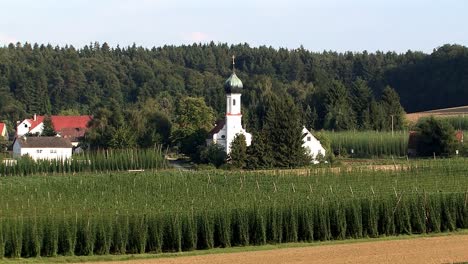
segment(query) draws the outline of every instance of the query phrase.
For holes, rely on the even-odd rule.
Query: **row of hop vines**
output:
[[[69,173],[90,172],[113,171],[119,171],[143,169],[161,169],[167,167],[161,146],[153,149],[137,149],[115,150],[100,150],[83,154],[75,154],[72,159],[62,160],[41,160],[35,161],[29,158],[23,158],[19,159],[14,163],[0,163],[0,176],[21,176],[33,174],[52,174]]]
[[[0,219],[0,258],[6,257],[10,258],[67,255],[90,255],[174,252],[225,247],[270,244],[292,242],[306,242],[371,237],[451,231],[458,229],[468,228],[468,193],[440,193],[436,194],[403,195],[375,198],[371,197],[347,200],[331,199],[306,203],[294,203],[259,207],[255,204],[239,208],[210,210],[206,209],[158,213],[85,216],[77,214],[73,216],[65,215],[50,215],[46,217],[32,217],[20,216]]]
[[[325,134],[330,140],[332,149],[335,154],[342,155],[350,155],[356,157],[379,157],[402,156],[407,156],[408,140],[409,135],[407,131],[388,132],[368,131],[341,131],[339,132],[325,132]]]

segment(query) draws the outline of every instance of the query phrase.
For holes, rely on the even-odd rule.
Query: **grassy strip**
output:
[[[138,260],[145,259],[165,258],[184,257],[217,254],[259,251],[271,250],[289,248],[293,248],[317,246],[335,245],[359,243],[371,243],[381,241],[403,240],[423,238],[468,235],[468,229],[463,229],[452,232],[409,235],[387,236],[376,238],[368,238],[352,239],[328,241],[305,243],[296,243],[270,244],[258,246],[251,246],[224,248],[216,248],[205,250],[199,250],[187,252],[148,254],[107,255],[87,256],[67,256],[49,257],[25,258],[7,259],[9,258],[0,259],[0,263],[78,263],[95,262],[118,261]]]

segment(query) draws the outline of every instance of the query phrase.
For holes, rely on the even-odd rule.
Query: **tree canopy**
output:
[[[437,49],[431,54],[409,51],[404,54],[389,52],[313,52],[301,48],[292,50],[262,46],[253,48],[247,44],[230,45],[213,43],[145,48],[134,45],[129,47],[110,47],[106,44],[93,43],[78,49],[72,46],[58,46],[23,43],[0,48],[0,119],[12,124],[35,113],[43,115],[68,114],[91,114],[97,119],[90,126],[94,129],[87,135],[88,140],[99,147],[120,146],[149,146],[160,143],[169,144],[171,140],[177,139],[181,129],[195,131],[200,135],[211,128],[215,120],[223,117],[226,103],[223,82],[229,76],[231,56],[236,55],[236,72],[244,84],[242,108],[246,130],[253,132],[261,132],[261,124],[266,115],[265,106],[272,94],[293,102],[303,123],[310,129],[368,129],[391,130],[391,116],[394,116],[394,127],[399,128],[403,125],[402,118],[404,108],[407,112],[468,104],[468,76],[464,71],[468,62],[468,48],[457,45],[445,45]],[[191,106],[202,110],[201,115],[188,116]],[[127,142],[121,142],[129,132],[134,136]]]

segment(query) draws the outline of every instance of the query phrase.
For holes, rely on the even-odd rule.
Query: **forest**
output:
[[[430,54],[412,51],[400,54],[393,52],[350,52],[340,53],[331,51],[313,52],[301,47],[297,49],[276,49],[264,46],[252,47],[247,44],[231,45],[213,42],[208,44],[196,44],[185,46],[165,46],[148,49],[134,45],[129,47],[111,47],[105,43],[93,43],[78,49],[71,46],[57,46],[23,43],[11,44],[0,49],[0,122],[6,122],[10,130],[15,122],[35,114],[90,114],[95,116],[87,139],[104,147],[152,146],[157,143],[167,144],[185,138],[199,130],[209,131],[216,121],[223,117],[225,110],[224,80],[232,73],[231,56],[236,55],[236,72],[244,84],[242,103],[245,127],[254,133],[262,130],[269,105],[278,105],[274,101],[283,101],[286,106],[295,108],[303,124],[312,129],[343,130],[391,130],[393,116],[394,129],[404,128],[404,111],[409,112],[464,105],[468,105],[468,47],[456,45],[445,45],[437,48]]]

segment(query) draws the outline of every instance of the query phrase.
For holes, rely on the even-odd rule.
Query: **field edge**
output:
[[[362,243],[369,243],[381,241],[398,240],[404,240],[422,238],[439,237],[463,235],[468,235],[468,228],[450,232],[411,235],[385,236],[377,238],[367,238],[353,239],[337,240],[318,242],[303,242],[261,245],[257,246],[234,247],[226,248],[217,248],[205,250],[200,250],[172,253],[144,254],[112,255],[75,256],[40,257],[36,258],[20,258],[14,259],[6,258],[0,259],[0,263],[76,263],[97,262],[118,261],[141,260],[147,259],[170,258],[205,255],[218,254],[224,254],[255,251],[260,251],[280,249],[290,248],[311,247],[330,245]]]

